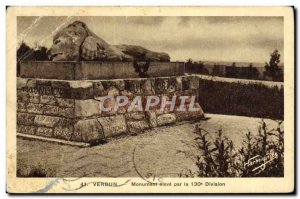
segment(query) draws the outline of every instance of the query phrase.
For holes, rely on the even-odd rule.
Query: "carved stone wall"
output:
[[[198,99],[199,78],[195,76],[179,76],[175,77],[140,78],[130,79],[102,80],[66,80],[19,78],[17,80],[17,132],[20,134],[29,134],[37,136],[54,138],[76,142],[95,143],[100,142],[108,138],[124,134],[138,134],[147,129],[154,128],[165,125],[170,125],[180,121],[200,119],[204,114],[201,109],[195,112],[180,111],[165,109],[162,112],[159,107],[155,107],[146,112],[140,111],[126,112],[126,108],[122,107],[115,111],[106,112],[102,111],[99,105],[99,99],[103,96],[127,96],[131,100],[136,96],[140,96],[143,98],[150,95],[160,96],[189,96],[196,95]],[[107,100],[106,107],[114,106],[113,101]],[[197,102],[195,106],[200,107]]]

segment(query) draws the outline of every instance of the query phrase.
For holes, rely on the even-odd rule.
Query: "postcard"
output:
[[[294,17],[294,7],[13,7],[7,8],[7,172],[7,193],[65,193],[133,194],[174,193],[293,193],[295,188],[295,106]]]

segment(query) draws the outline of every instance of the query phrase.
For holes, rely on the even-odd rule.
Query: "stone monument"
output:
[[[179,62],[169,62],[170,58],[166,53],[159,53],[150,51],[142,47],[126,45],[120,45],[114,46],[110,45],[90,31],[83,22],[74,22],[58,33],[53,39],[54,43],[51,50],[52,62],[21,62],[21,74],[17,81],[17,136],[73,144],[82,146],[102,143],[114,136],[138,134],[148,129],[155,128],[166,125],[173,125],[178,122],[189,120],[199,120],[204,114],[199,104],[198,90],[199,86],[199,77],[191,75],[184,76],[184,64]],[[145,102],[150,96],[159,98],[159,100],[166,99],[170,101],[174,99],[174,108],[170,103],[162,109],[158,103],[145,112]],[[128,108],[136,99],[140,99],[142,110],[132,109],[129,113]],[[182,107],[187,107],[194,99],[193,106],[197,108],[196,111],[177,111]],[[116,100],[119,96],[128,99],[127,103],[116,108]],[[184,95],[186,100],[182,103],[177,100]],[[103,106],[99,105],[103,98],[107,98]],[[146,74],[147,78],[141,78],[141,74]],[[138,70],[136,64],[143,64]],[[103,111],[107,109],[111,111]]]

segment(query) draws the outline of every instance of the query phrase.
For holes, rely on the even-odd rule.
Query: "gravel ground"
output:
[[[18,138],[17,143],[17,162],[21,172],[26,174],[31,168],[43,168],[50,175],[54,177],[134,177],[140,176],[145,177],[149,176],[176,177],[181,173],[190,169],[194,171],[196,170],[194,157],[200,153],[197,149],[195,139],[198,135],[193,132],[195,123],[185,123],[179,125],[159,128],[150,130],[142,134],[135,136],[128,136],[112,140],[105,144],[87,148],[82,148],[66,145],[59,144]],[[205,114],[209,119],[205,121],[200,121],[201,127],[212,133],[210,135],[212,139],[216,134],[214,132],[222,128],[225,135],[234,142],[237,147],[241,147],[241,139],[247,131],[257,132],[258,125],[261,120],[257,118],[210,114]],[[269,120],[265,120],[271,129],[276,127],[276,122]]]

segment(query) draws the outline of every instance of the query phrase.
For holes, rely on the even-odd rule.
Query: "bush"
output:
[[[37,49],[30,48],[25,42],[22,42],[18,49],[17,50],[17,76],[19,76],[20,72],[20,63],[23,61],[49,61],[48,54],[48,49],[45,47],[40,47]]]
[[[199,88],[200,104],[205,112],[219,114],[233,115],[237,115],[255,117],[264,118],[279,119],[283,119],[284,111],[284,101],[283,88],[273,87],[269,87],[265,85],[257,83],[253,84],[246,84],[230,82],[219,82],[211,80],[207,80],[201,79]]]
[[[199,148],[203,155],[197,157],[196,165],[198,170],[195,174],[190,171],[180,175],[187,177],[284,177],[284,132],[281,128],[281,122],[278,122],[278,128],[271,130],[267,128],[266,123],[262,120],[258,131],[258,135],[254,136],[250,131],[246,134],[243,143],[243,147],[236,149],[233,142],[224,136],[222,130],[217,131],[217,136],[213,141],[207,137],[210,133],[196,125],[196,133],[200,136],[196,138]],[[268,163],[264,167],[264,161]]]

